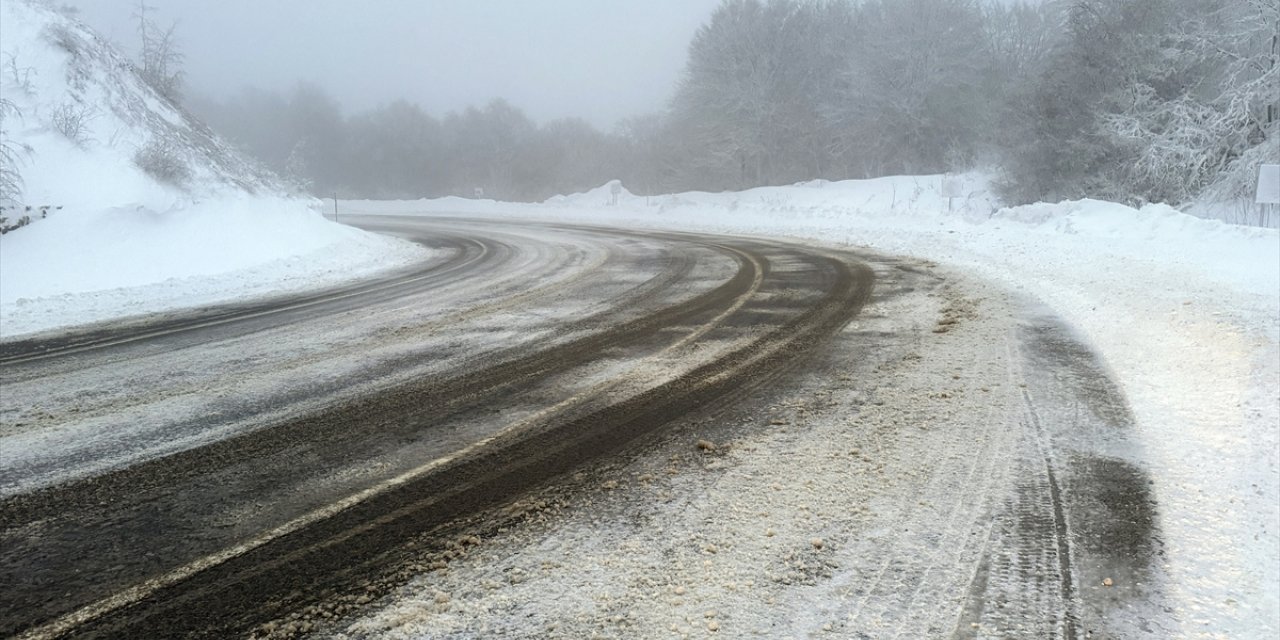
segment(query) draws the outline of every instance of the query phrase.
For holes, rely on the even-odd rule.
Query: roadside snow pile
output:
[[[547,200],[547,204],[554,204],[586,206],[614,206],[614,204],[633,203],[644,200],[644,198],[636,196],[624,187],[619,180],[614,180],[586,192],[566,196],[562,195],[554,196]]]
[[[1147,205],[1138,209],[1115,203],[1093,200],[1082,200],[1051,204],[1036,204],[998,210],[992,219],[1028,225],[1039,234],[1071,236],[1099,243],[1096,249],[1181,266],[1220,280],[1237,288],[1261,294],[1276,293],[1278,284],[1277,248],[1280,244],[1278,230],[1235,225],[1185,214],[1164,204]]]
[[[7,225],[29,216],[30,224],[0,237],[0,337],[129,315],[334,284],[423,259],[426,251],[414,245],[334,224],[312,210],[318,201],[289,195],[275,177],[240,157],[233,149],[144,82],[128,59],[76,20],[26,0],[6,0],[0,4],[0,43],[6,67],[0,86],[6,105],[3,141],[14,152],[21,190],[18,201],[5,201]]]
[[[0,244],[0,332],[5,338],[61,326],[306,290],[366,277],[422,260],[425,249],[323,220],[304,201],[243,196],[161,212],[142,207],[123,207],[55,216],[5,236]]]
[[[1235,225],[1218,220],[1202,218],[1186,214],[1164,204],[1150,204],[1138,209],[1111,202],[1087,199],[1053,204],[1042,203],[1000,209],[991,216],[996,220],[1005,220],[1037,226],[1041,231],[1128,241],[1140,241],[1173,244],[1185,243],[1189,239],[1196,239],[1196,245],[1260,241],[1255,247],[1268,247],[1277,237],[1277,229]]]
[[[1184,637],[1262,637],[1280,626],[1280,303],[1280,231],[1206,221],[1157,204],[1139,209],[1093,199],[1001,209],[979,175],[957,176],[945,191],[943,176],[900,177],[755,189],[739,193],[686,193],[666,196],[620,198],[618,206],[603,206],[599,191],[557,198],[540,205],[497,204],[488,212],[493,216],[800,238],[822,244],[855,246],[942,262],[1043,302],[1090,341],[1114,373],[1132,407],[1158,507],[1160,535],[1172,584],[1166,586],[1178,609]],[[455,203],[420,201],[397,203],[352,203],[352,209],[383,213],[447,214]]]
[[[269,216],[259,210],[266,200],[246,197],[220,200],[211,205],[195,204],[174,212],[159,212],[143,207],[123,207],[56,216],[15,234],[11,245],[6,237],[2,261],[5,273],[18,272],[6,279],[0,302],[10,303],[23,298],[36,298],[53,294],[77,294],[114,288],[139,286],[155,282],[160,273],[167,279],[192,278],[252,267],[263,263],[262,256],[287,256],[317,252],[331,245],[337,236],[357,242],[367,235],[353,228],[336,227],[318,216],[303,202],[281,199],[274,202]],[[102,265],[107,268],[85,270],[87,265]]]
[[[609,184],[584,193],[553,197],[544,203],[544,208],[591,209],[598,211],[655,211],[672,217],[696,208],[698,215],[708,210],[728,211],[746,215],[783,213],[791,217],[816,218],[834,214],[885,217],[901,214],[940,214],[961,215],[971,218],[986,218],[996,207],[996,199],[987,188],[985,176],[975,174],[953,176],[902,176],[833,182],[825,180],[816,180],[785,187],[762,187],[739,192],[712,193],[694,192],[647,197],[634,195],[622,187],[617,206],[604,210],[599,208],[609,205],[611,196]],[[949,198],[944,193],[957,194]]]

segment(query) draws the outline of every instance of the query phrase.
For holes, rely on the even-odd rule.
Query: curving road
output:
[[[605,455],[695,409],[753,393],[848,323],[869,299],[875,279],[871,268],[853,256],[773,241],[556,225],[516,225],[460,219],[366,218],[361,226],[410,238],[437,249],[431,263],[385,279],[319,294],[160,318],[0,346],[0,452],[0,635],[140,637],[237,634],[355,584],[407,538],[509,498],[589,460]]]

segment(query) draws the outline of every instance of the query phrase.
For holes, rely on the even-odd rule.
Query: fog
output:
[[[1098,197],[1126,203],[1249,200],[1259,164],[1279,162],[1275,20],[1280,0],[679,0],[447,1],[150,0],[151,48],[139,42],[136,2],[77,0],[82,18],[136,56],[146,81],[303,192],[377,198],[473,196],[529,201],[590,189],[616,178],[636,194],[731,190],[799,182],[977,171],[988,173],[1007,204]],[[155,38],[176,21],[173,38]]]
[[[289,89],[300,80],[319,84],[350,113],[401,99],[409,100],[436,115],[504,98],[540,122],[574,115],[606,130],[622,118],[659,110],[671,97],[693,34],[719,4],[719,0],[557,0],[548,3],[519,0],[378,0],[370,3],[335,0],[145,0],[154,10],[151,16],[162,27],[177,22],[189,93],[224,99],[246,86]],[[136,2],[124,0],[70,0],[83,20],[127,51],[137,48]]]

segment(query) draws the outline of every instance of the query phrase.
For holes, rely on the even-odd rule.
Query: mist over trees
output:
[[[686,74],[670,110],[671,126],[682,133],[689,183],[681,186],[732,189],[818,178],[837,179],[913,173],[932,173],[970,165],[990,127],[988,84],[996,82],[994,53],[986,49],[982,7],[968,0],[873,0],[859,4],[844,2],[725,2],[691,43]]]
[[[1091,196],[1130,202],[1159,201],[1182,205],[1207,192],[1219,199],[1247,197],[1259,162],[1278,162],[1276,30],[1280,0],[1052,0],[1032,4],[963,0],[725,0],[690,42],[684,76],[665,112],[629,119],[604,133],[580,118],[537,123],[503,99],[436,118],[412,103],[397,102],[350,116],[319,86],[303,84],[286,93],[250,89],[226,100],[188,99],[189,106],[217,130],[305,189],[354,197],[394,198],[454,195],[530,200],[591,188],[617,177],[634,193],[737,189],[823,178],[829,180],[978,169],[993,170],[1009,203]]]
[[[556,120],[539,126],[516,107],[502,100],[435,118],[413,103],[397,101],[363,113],[344,116],[338,103],[318,85],[302,83],[287,94],[251,89],[223,102],[197,98],[188,101],[190,108],[218,131],[300,187],[321,194],[339,193],[346,197],[411,198],[450,195],[471,196],[480,188],[488,198],[529,201],[597,186],[618,176],[625,153],[624,137],[603,134],[581,119]]]

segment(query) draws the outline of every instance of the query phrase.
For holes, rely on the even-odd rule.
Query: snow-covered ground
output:
[[[126,58],[76,20],[25,0],[0,2],[0,43],[6,67],[0,78],[0,95],[16,109],[3,117],[3,142],[15,152],[22,190],[18,200],[3,202],[10,225],[27,215],[33,223],[0,237],[0,337],[127,316],[338,284],[424,259],[427,250],[399,240],[371,234],[325,220],[312,199],[289,195],[273,176],[250,163],[142,81]]]
[[[343,210],[356,212],[517,217],[803,238],[826,244],[860,246],[937,261],[1042,300],[1087,338],[1108,364],[1133,407],[1158,507],[1171,599],[1184,635],[1200,637],[1252,637],[1261,629],[1280,630],[1280,231],[1234,226],[1193,217],[1158,204],[1139,209],[1091,200],[1000,209],[979,175],[959,176],[965,195],[951,201],[941,196],[944,177],[900,177],[835,183],[819,182],[722,194],[694,193],[648,198],[621,193],[615,206],[609,186],[532,206],[453,198],[396,202],[352,201]]]
[[[352,282],[424,260],[430,252],[421,246],[327,221],[300,200],[230,197],[159,212],[144,206],[66,211],[0,238],[0,334],[4,339],[43,330],[179,309],[292,293]]]

